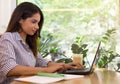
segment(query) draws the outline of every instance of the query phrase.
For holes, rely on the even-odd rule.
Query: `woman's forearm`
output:
[[[23,75],[21,76],[30,75],[34,75],[38,72],[46,72],[46,68],[34,67],[27,66],[17,65],[17,66],[13,68],[13,69],[8,72],[7,76],[11,76],[20,75],[20,76]]]

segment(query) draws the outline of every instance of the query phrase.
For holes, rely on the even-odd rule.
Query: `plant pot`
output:
[[[82,65],[83,58],[83,54],[73,54],[72,57],[73,58],[73,62],[80,62]]]

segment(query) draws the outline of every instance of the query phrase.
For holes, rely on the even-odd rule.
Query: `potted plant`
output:
[[[83,41],[84,36],[80,36],[82,37],[76,37],[75,42],[73,42],[72,46],[71,44],[71,49],[74,57],[75,56],[76,58],[76,54],[78,56],[83,56],[81,57],[82,63],[85,67],[85,62],[86,64],[85,60],[84,60],[87,55],[87,51],[88,51],[87,47],[88,45],[83,43],[82,41]],[[75,59],[80,60],[80,59],[75,58]]]
[[[116,66],[117,64],[117,69],[115,69],[114,66],[115,62],[114,64],[115,60],[115,58],[118,57],[120,57],[120,55],[114,51],[110,49],[106,50],[102,48],[100,54],[100,58],[98,63],[98,67],[101,68],[106,68],[113,67],[112,70],[113,69],[117,71],[118,69],[119,71],[120,65],[120,63],[117,63]],[[113,64],[113,66],[112,66],[112,62]],[[111,66],[109,66],[110,64]]]
[[[116,30],[114,29],[109,29],[109,31],[108,29],[104,35],[103,36],[101,41],[103,45],[104,44],[104,46],[102,46],[100,53],[100,58],[98,63],[98,67],[101,68],[110,68],[110,66],[113,71],[113,69],[117,71],[118,71],[120,67],[120,63],[117,63],[116,65],[115,61],[116,57],[120,57],[120,55],[119,54],[115,52],[115,47],[114,47],[116,43],[114,43],[115,41],[114,42],[115,38],[114,40],[114,34]],[[115,67],[113,66],[117,66],[117,70]],[[109,45],[109,47],[106,46]]]

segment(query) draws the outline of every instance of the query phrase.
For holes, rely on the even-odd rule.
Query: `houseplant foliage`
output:
[[[53,37],[51,34],[47,34],[47,36],[45,38],[44,36],[38,39],[38,50],[41,54],[41,55],[43,58],[47,56],[49,53],[49,47],[51,46],[50,43],[52,41]]]
[[[120,55],[116,53],[112,50],[109,50],[101,49],[101,54],[100,52],[101,58],[99,61],[98,66],[102,68],[107,68],[109,63],[113,62],[116,57],[120,57]],[[119,66],[119,64],[117,65]],[[120,67],[118,67],[118,68],[119,68]]]
[[[48,35],[43,35],[42,37],[38,39],[38,51],[42,54],[40,55],[44,58],[50,55],[51,56],[51,60],[54,61],[56,60],[54,59],[60,58],[55,62],[62,62],[67,63],[72,62],[72,59],[67,57],[66,55],[65,57],[65,53],[61,51],[59,47],[55,44],[54,44],[53,40],[54,42],[54,38],[52,37],[55,37],[51,34],[46,34]]]
[[[88,45],[84,43],[83,44],[83,40],[85,36],[78,36],[80,37],[76,37],[75,42],[73,42],[72,46],[71,44],[71,49],[73,54],[82,54],[83,55],[82,60],[83,58],[82,63],[84,66],[86,62],[84,61],[86,60],[84,60],[87,55],[87,51],[88,51],[87,47]]]
[[[115,52],[115,46],[114,48],[115,43],[113,42],[115,42],[114,35],[116,31],[116,29],[110,29],[108,30],[107,30],[105,34],[103,36],[101,40],[104,45],[105,46],[102,46],[100,53],[100,58],[98,63],[98,67],[103,68],[108,68],[109,66],[109,64],[115,63],[115,59],[116,57],[120,57],[120,55],[119,54]],[[117,69],[115,68],[113,67],[115,66],[111,66],[117,71],[118,71],[120,67],[120,63],[116,63],[118,64],[114,64],[112,65],[117,65]],[[109,47],[105,47],[108,46],[109,45]]]

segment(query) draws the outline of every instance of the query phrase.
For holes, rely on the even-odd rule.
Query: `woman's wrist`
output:
[[[48,67],[54,65],[56,63],[51,61],[50,62],[49,61],[47,65]]]
[[[66,65],[65,63],[65,68],[68,69],[70,69],[70,64],[68,62]]]

